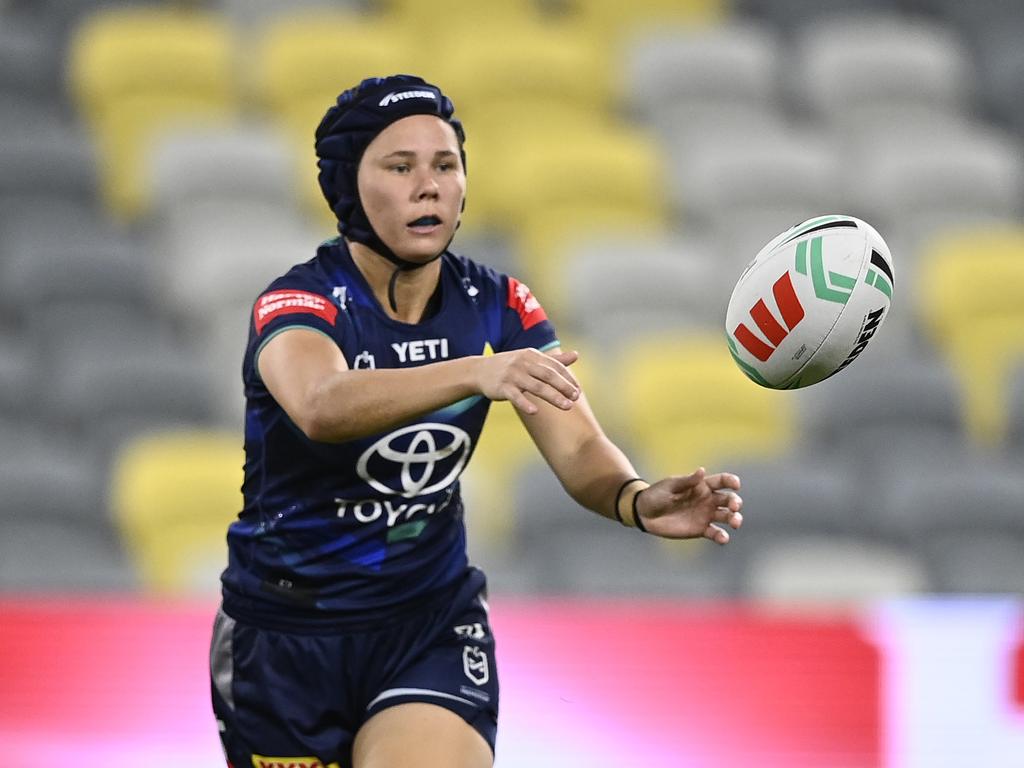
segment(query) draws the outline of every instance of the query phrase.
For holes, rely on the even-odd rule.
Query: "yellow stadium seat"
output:
[[[695,26],[704,26],[721,23],[729,17],[728,0],[634,0],[628,3],[617,0],[568,0],[568,17],[605,45],[614,49],[632,29],[639,27],[652,27],[665,24]]]
[[[203,591],[217,590],[216,575],[226,564],[226,529],[242,508],[241,490],[244,457],[240,439],[236,434],[211,431],[173,431],[146,435],[126,445],[119,454],[113,473],[111,491],[113,512],[128,551],[134,560],[143,584],[154,593],[181,594],[196,591],[198,578],[202,578]]]
[[[645,133],[596,121],[589,129],[581,128],[548,134],[537,132],[510,133],[498,151],[490,148],[496,144],[491,137],[480,168],[470,164],[467,217],[482,216],[490,226],[515,238],[520,259],[527,277],[551,304],[561,303],[558,254],[577,232],[649,232],[667,226],[670,216],[659,148]]]
[[[381,0],[376,4],[383,7],[383,19],[393,26],[424,32],[431,36],[442,35],[447,39],[453,38],[469,30],[478,34],[500,35],[507,26],[515,24],[538,23],[541,19],[536,3],[532,0],[490,0],[483,2],[476,0],[435,0],[427,4],[420,0]]]
[[[447,46],[437,72],[438,83],[465,115],[476,114],[522,99],[560,104],[576,104],[597,111],[606,111],[611,103],[612,91],[608,60],[594,40],[583,34],[574,33],[557,25],[528,22],[495,27],[492,34],[465,34],[455,36]]]
[[[383,76],[413,71],[419,62],[415,38],[407,31],[394,28],[374,19],[351,13],[314,10],[286,15],[268,22],[259,34],[252,51],[253,80],[250,84],[255,96],[274,116],[289,119],[293,109],[307,109],[311,101],[319,101],[317,121],[334,102],[339,93],[368,77]],[[311,144],[315,126],[314,122],[305,127]]]
[[[1024,359],[1024,227],[1009,226],[1005,228],[968,229],[942,233],[923,249],[917,265],[918,284],[914,288],[918,316],[931,341],[946,357],[962,384],[966,402],[966,420],[971,436],[982,444],[997,445],[1005,436],[1005,418],[1008,406],[1008,378],[1014,366]]]
[[[146,202],[144,172],[145,151],[153,135],[184,122],[236,114],[239,100],[234,41],[229,24],[219,15],[192,10],[152,8],[110,9],[96,12],[77,27],[70,44],[68,80],[72,96],[99,148],[102,181],[106,202],[114,215],[129,220],[144,211]]]
[[[142,93],[190,94],[210,102],[232,101],[236,95],[236,67],[234,43],[229,24],[220,15],[192,10],[185,11],[151,7],[104,10],[94,13],[76,28],[69,50],[69,83],[73,97],[89,121],[95,120],[108,108],[123,98]]]
[[[703,465],[710,473],[729,469],[721,464],[722,460],[771,457],[790,450],[795,434],[795,417],[788,394],[760,388],[744,377],[731,358],[723,337],[716,335],[692,335],[641,339],[620,355],[618,382],[625,428],[646,470],[657,477],[689,473]]]

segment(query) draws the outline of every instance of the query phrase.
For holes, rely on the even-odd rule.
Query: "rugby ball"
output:
[[[889,312],[895,276],[890,250],[878,232],[867,223],[850,215],[822,215],[803,222],[778,235],[762,248],[741,274],[730,298],[725,320],[729,350],[740,369],[757,384],[774,389],[793,389],[809,386],[838,373],[853,363],[874,337]]]

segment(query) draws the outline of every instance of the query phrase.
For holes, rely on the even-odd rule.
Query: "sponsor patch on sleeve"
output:
[[[547,315],[540,303],[532,294],[528,286],[509,276],[508,281],[508,307],[516,310],[522,323],[523,329],[527,330],[541,322],[547,320]]]
[[[254,308],[254,320],[256,332],[260,333],[274,319],[280,316],[294,314],[312,314],[333,325],[337,316],[338,308],[331,300],[322,295],[300,290],[276,290],[265,294],[258,299]]]

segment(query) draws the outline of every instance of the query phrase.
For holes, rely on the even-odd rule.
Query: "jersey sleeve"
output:
[[[503,351],[530,347],[545,350],[559,345],[557,335],[544,309],[526,284],[510,276],[502,276],[501,338],[499,351]]]
[[[306,328],[322,333],[340,346],[344,335],[343,315],[336,300],[325,292],[323,287],[312,281],[287,276],[272,283],[255,301],[252,309],[249,352],[254,366],[262,349],[270,339],[287,329],[297,327]]]

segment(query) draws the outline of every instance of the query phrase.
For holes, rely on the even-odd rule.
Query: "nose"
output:
[[[440,191],[440,186],[437,181],[431,173],[423,173],[418,180],[415,190],[415,200],[421,200],[438,199]]]

